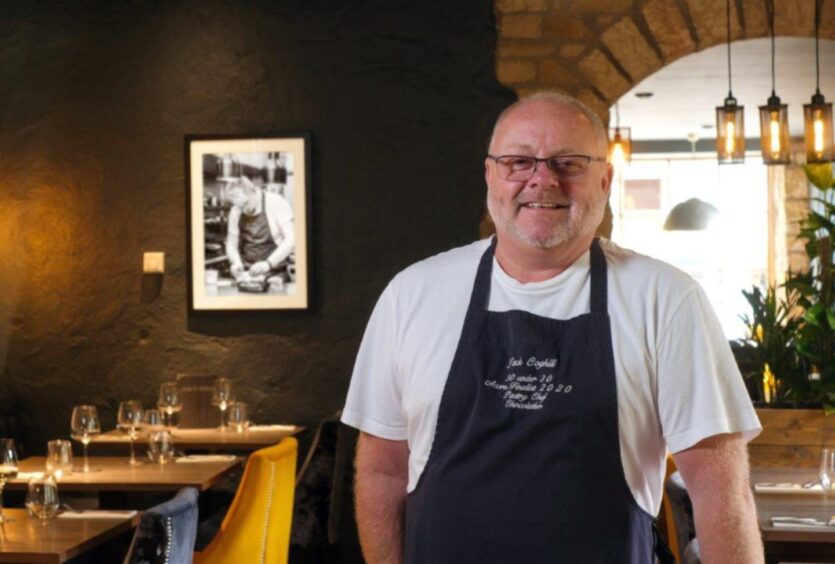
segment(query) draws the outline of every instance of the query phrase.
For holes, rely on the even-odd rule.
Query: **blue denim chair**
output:
[[[125,560],[125,564],[191,564],[193,556],[198,519],[198,491],[194,488],[184,488],[172,499],[144,511]]]

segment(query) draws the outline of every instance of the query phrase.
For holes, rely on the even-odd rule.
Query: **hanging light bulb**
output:
[[[724,105],[716,108],[716,123],[717,135],[716,139],[717,153],[719,164],[740,163],[744,162],[745,141],[744,132],[744,106],[737,105],[737,100],[733,96],[731,86],[730,20],[730,0],[726,0],[727,32],[728,62],[729,92],[724,101]]]
[[[816,58],[816,93],[812,96],[810,104],[804,104],[804,122],[806,154],[807,163],[825,163],[833,160],[833,126],[832,103],[827,103],[819,88],[819,59],[818,36],[820,21],[820,0],[815,0],[815,36]]]
[[[619,122],[619,108],[617,102],[615,105],[615,128],[610,129],[609,160],[613,166],[619,168],[631,162],[631,132],[629,127],[620,127]]]
[[[759,107],[760,121],[761,149],[762,157],[765,164],[790,164],[790,147],[787,105],[782,103],[775,91],[775,53],[774,22],[774,9],[773,0],[769,0],[769,21],[771,36],[771,58],[772,92],[767,101],[767,105]]]

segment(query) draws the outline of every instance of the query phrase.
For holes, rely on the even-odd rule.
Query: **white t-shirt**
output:
[[[655,516],[661,503],[667,447],[672,452],[681,451],[714,434],[742,432],[749,441],[762,430],[728,343],[701,287],[690,276],[660,261],[621,248],[606,239],[600,241],[607,260],[608,284],[608,310],[611,320],[618,403],[621,458],[629,487],[640,507]],[[428,458],[434,436],[440,400],[463,326],[479,260],[489,243],[488,239],[445,252],[410,266],[395,277],[382,294],[372,314],[359,351],[341,421],[373,435],[392,440],[409,440],[408,491],[413,490]],[[588,251],[566,270],[547,281],[523,284],[508,276],[494,259],[489,307],[491,311],[523,310],[548,318],[566,319],[590,312],[590,255]]]

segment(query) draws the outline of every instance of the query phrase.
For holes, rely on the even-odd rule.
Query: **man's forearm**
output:
[[[401,564],[403,555],[403,541],[405,517],[406,481],[401,477],[373,471],[363,471],[358,467],[355,487],[357,522],[363,554],[368,564]]]
[[[728,562],[760,563],[764,561],[763,547],[761,537],[756,520],[756,508],[750,491],[747,487],[742,491],[738,492],[730,499],[724,495],[707,495],[697,501],[693,500],[694,519],[701,553],[701,561],[706,564]]]
[[[675,454],[674,458],[688,489],[693,507],[695,524],[702,560],[705,564],[731,562],[760,563],[764,561],[763,547],[757,521],[756,508],[750,488],[746,444],[739,433],[727,435],[719,435],[705,439],[692,448]]]

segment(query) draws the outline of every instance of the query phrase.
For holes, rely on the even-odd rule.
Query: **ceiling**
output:
[[[621,98],[618,102],[621,126],[630,127],[633,140],[686,140],[691,133],[702,139],[715,138],[715,106],[721,106],[728,92],[727,44],[721,44],[677,60],[645,79]],[[808,103],[815,90],[815,47],[813,38],[777,37],[775,46],[776,60],[776,93],[789,107],[789,125],[792,136],[803,137],[803,104]],[[746,138],[759,138],[758,106],[765,105],[771,93],[771,73],[770,38],[761,38],[731,43],[732,91],[739,104],[745,107],[745,122]],[[828,102],[835,101],[835,41],[820,39],[820,90]],[[652,92],[652,98],[638,98],[635,93]],[[612,107],[610,125],[615,126],[615,111]]]

